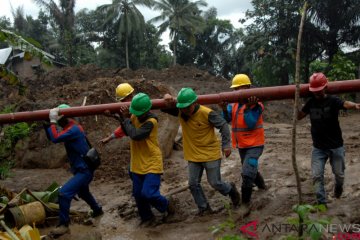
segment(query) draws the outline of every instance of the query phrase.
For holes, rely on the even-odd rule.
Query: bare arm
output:
[[[176,97],[175,99],[172,95],[168,94],[165,94],[163,98],[164,99],[167,106],[171,106],[172,104],[175,105],[176,101]],[[160,110],[163,112],[169,114],[173,116],[178,116],[179,114],[179,109],[175,107],[170,107],[172,108],[162,109]]]
[[[306,117],[307,113],[306,113],[302,111],[298,110],[297,119],[298,120],[300,120]]]
[[[345,107],[343,108],[349,109],[353,109],[360,110],[360,105],[359,103],[355,103],[350,101],[345,101],[343,106]]]

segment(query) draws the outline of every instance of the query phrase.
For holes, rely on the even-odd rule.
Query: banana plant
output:
[[[4,228],[6,232],[0,232],[0,239],[5,240],[40,240],[41,238],[39,230],[35,227],[35,225],[32,227],[28,225],[24,225],[20,230],[15,229],[11,229],[7,227],[3,220],[1,220],[1,224],[3,228]]]
[[[36,199],[32,196],[29,194],[25,193],[21,195],[21,199],[26,203],[32,202],[37,200],[38,199],[45,203],[56,203],[58,198],[59,190],[60,186],[55,182],[53,182],[45,191],[41,192],[35,192],[33,191],[31,192],[37,199]]]
[[[30,60],[34,56],[39,57],[40,61],[50,66],[52,63],[51,55],[40,49],[41,45],[33,39],[26,39],[19,35],[11,31],[4,29],[0,29],[0,42],[7,42],[11,46],[19,49],[25,52],[24,57],[25,60]],[[0,78],[7,80],[11,84],[15,84],[19,81],[15,73],[7,69],[4,65],[0,65]]]

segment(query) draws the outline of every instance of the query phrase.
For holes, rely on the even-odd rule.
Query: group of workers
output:
[[[224,102],[218,105],[223,109],[220,113],[197,103],[197,94],[190,88],[182,88],[176,98],[167,93],[163,96],[169,107],[176,103],[176,107],[161,111],[178,117],[182,130],[184,158],[188,163],[188,183],[190,191],[198,208],[198,216],[213,212],[201,187],[201,179],[205,169],[208,182],[212,187],[223,195],[229,197],[234,207],[241,206],[249,207],[254,184],[260,189],[267,189],[264,179],[259,171],[259,159],[264,149],[265,139],[263,123],[263,116],[264,106],[255,95],[245,101],[229,104]],[[112,134],[100,140],[103,145],[114,139],[126,136],[130,138],[130,147],[131,157],[129,171],[133,185],[132,192],[142,224],[152,222],[155,218],[151,207],[168,216],[174,215],[176,209],[172,197],[168,198],[160,194],[161,175],[163,171],[163,160],[158,141],[158,117],[151,111],[152,103],[148,95],[144,93],[135,93],[133,87],[127,83],[122,83],[116,89],[116,95],[119,101],[130,102],[130,107],[121,107],[118,113],[112,115],[119,121],[120,125]],[[328,81],[325,75],[321,73],[314,73],[310,78],[309,90],[313,93],[313,97],[308,100],[305,105],[298,113],[298,120],[310,115],[313,146],[311,166],[317,200],[318,204],[326,204],[326,196],[324,186],[324,175],[325,163],[329,158],[335,178],[334,196],[339,199],[343,191],[345,163],[343,141],[338,119],[339,109],[360,109],[360,104],[348,101],[344,101],[337,97],[326,94],[326,88]],[[50,110],[49,118],[51,124],[45,128],[49,139],[55,143],[64,142],[72,172],[74,176],[60,188],[59,199],[60,210],[59,219],[59,225],[52,231],[52,235],[61,235],[69,232],[69,213],[71,200],[77,194],[91,207],[93,218],[103,214],[102,208],[95,200],[89,190],[89,185],[93,178],[94,172],[88,167],[83,159],[90,147],[82,128],[75,120],[59,115],[59,109],[70,107],[63,104]],[[229,157],[233,147],[238,149],[242,165],[241,175],[242,179],[241,196],[234,182],[227,182],[222,180],[220,171],[222,156]],[[244,74],[238,74],[233,77],[231,88],[235,91],[252,87],[249,77]],[[215,128],[219,129],[221,137],[221,144],[216,135]],[[231,122],[231,135],[229,128]]]

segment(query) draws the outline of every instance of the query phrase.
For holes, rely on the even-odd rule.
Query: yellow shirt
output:
[[[199,109],[186,121],[181,117],[181,111],[179,114],[180,123],[182,127],[183,139],[184,159],[189,161],[198,162],[206,162],[221,159],[221,147],[220,142],[216,136],[214,127],[208,120],[209,113],[213,110],[206,107],[200,105]]]
[[[158,140],[158,121],[154,118],[148,118],[145,122],[141,123],[139,122],[138,118],[133,115],[131,117],[131,121],[135,128],[140,128],[144,123],[149,121],[153,123],[153,127],[150,134],[146,139],[140,140],[131,140],[130,143],[131,154],[130,171],[139,174],[155,173],[158,174],[163,173],[163,163],[161,149],[160,151]]]

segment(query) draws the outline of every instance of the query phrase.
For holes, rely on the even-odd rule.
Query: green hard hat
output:
[[[70,108],[70,106],[66,104],[61,104],[56,107],[60,109]],[[58,119],[58,121],[64,117],[64,115],[60,115]]]
[[[70,106],[66,104],[59,104],[61,105],[57,106],[57,108],[62,109],[66,108],[70,108]]]
[[[177,98],[177,102],[176,107],[181,108],[185,108],[189,106],[196,101],[198,97],[197,96],[193,89],[189,88],[182,88],[178,94]]]
[[[136,116],[140,116],[147,112],[151,109],[152,104],[150,99],[148,95],[144,93],[137,93],[133,98],[131,102],[130,108],[130,112]]]

